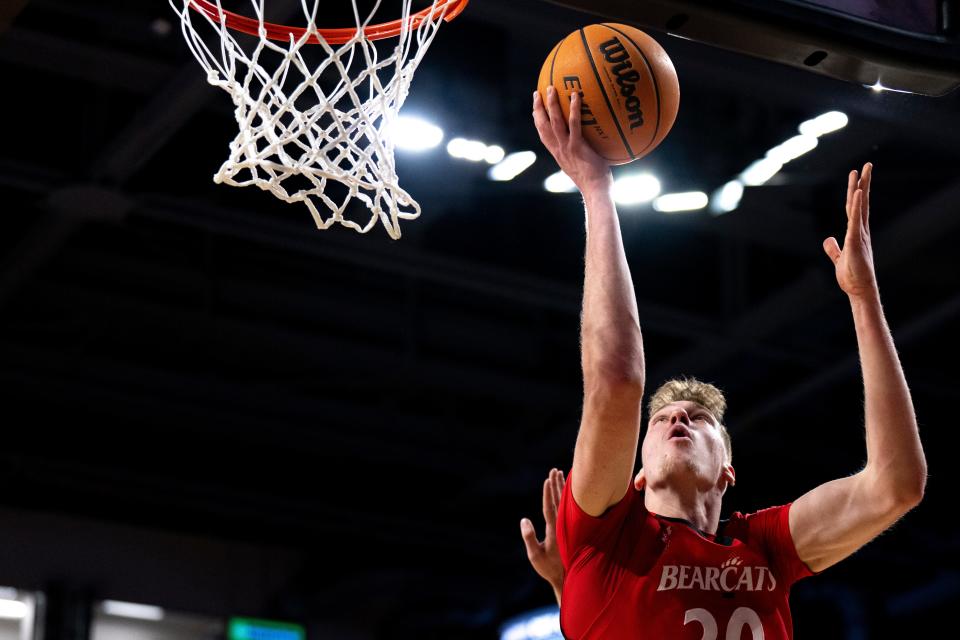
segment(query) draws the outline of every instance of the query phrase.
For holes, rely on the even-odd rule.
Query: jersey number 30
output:
[[[725,640],[740,640],[743,627],[748,626],[751,632],[753,640],[764,640],[764,634],[760,618],[755,611],[747,607],[740,607],[735,610],[731,616],[726,629]],[[718,626],[715,618],[708,610],[701,608],[696,608],[685,611],[684,625],[694,621],[698,622],[703,626],[704,632],[701,640],[718,640]]]

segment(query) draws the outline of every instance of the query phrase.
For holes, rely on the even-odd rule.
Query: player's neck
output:
[[[686,491],[671,487],[655,488],[647,487],[644,493],[644,502],[647,510],[658,515],[686,520],[693,526],[709,534],[716,534],[719,522],[722,496],[713,491],[705,494],[695,490]]]

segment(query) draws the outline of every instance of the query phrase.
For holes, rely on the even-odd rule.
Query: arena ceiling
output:
[[[491,183],[483,166],[450,158],[443,149],[397,156],[401,179],[424,209],[394,242],[379,227],[363,237],[340,227],[317,233],[305,208],[281,204],[265,193],[212,184],[234,129],[229,98],[206,83],[166,3],[33,0],[10,15],[0,45],[5,84],[0,169],[3,231],[0,235],[0,385],[4,410],[3,507],[22,512],[48,512],[200,536],[296,549],[305,562],[266,598],[265,613],[318,616],[373,630],[376,637],[492,637],[499,621],[550,600],[549,591],[527,567],[517,521],[539,515],[540,482],[551,466],[569,467],[580,408],[578,325],[584,237],[578,196],[546,193],[541,183],[556,168],[540,146],[530,118],[530,97],[540,65],[554,43],[593,16],[535,0],[477,0],[439,35],[417,74],[405,111],[429,117],[447,133],[538,152],[538,162],[512,182]],[[876,623],[892,630],[914,616],[936,618],[958,599],[958,539],[940,514],[950,508],[948,464],[954,444],[951,404],[959,398],[955,330],[960,312],[960,96],[935,98],[880,92],[654,33],[676,63],[681,85],[681,113],[668,139],[642,165],[671,191],[714,190],[795,131],[800,122],[829,110],[844,110],[850,122],[764,186],[748,188],[735,212],[664,215],[645,207],[621,208],[624,238],[639,301],[651,387],[681,372],[713,381],[726,390],[739,484],[725,499],[724,514],[789,502],[819,483],[858,471],[864,460],[861,388],[853,323],[820,242],[843,232],[845,173],[869,160],[876,164],[872,220],[882,300],[913,392],[931,472],[927,500],[889,534],[795,593],[798,637],[812,636],[831,620],[830,593],[854,593]]]

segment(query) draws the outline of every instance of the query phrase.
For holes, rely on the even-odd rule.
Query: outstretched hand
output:
[[[565,172],[583,193],[592,188],[608,188],[612,178],[609,163],[596,153],[583,138],[581,126],[581,98],[578,92],[572,92],[568,119],[564,119],[556,89],[552,86],[547,86],[545,104],[538,90],[533,93],[533,118],[541,141],[557,162],[561,170]]]
[[[535,571],[551,585],[558,603],[560,603],[564,579],[564,569],[557,545],[556,534],[556,522],[559,505],[565,484],[563,472],[552,468],[543,485],[543,514],[545,525],[545,536],[542,542],[538,540],[533,523],[527,518],[521,519],[521,533],[526,549],[529,562]],[[645,490],[646,480],[642,467],[633,479],[634,488],[638,491]]]
[[[837,281],[842,290],[852,298],[860,298],[877,295],[877,285],[873,261],[871,240],[869,224],[870,190],[873,168],[872,163],[866,163],[861,174],[854,170],[849,174],[846,204],[847,228],[842,251],[834,237],[827,238],[823,243],[824,250],[835,266]]]
[[[521,519],[521,533],[530,563],[534,570],[551,585],[558,600],[562,590],[564,571],[556,540],[556,517],[565,482],[563,472],[552,468],[543,485],[543,504],[542,508],[545,525],[545,535],[542,542],[538,540],[533,523],[527,518]]]

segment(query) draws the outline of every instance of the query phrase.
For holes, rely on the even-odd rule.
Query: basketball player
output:
[[[563,118],[556,92],[550,88],[545,103],[534,93],[533,117],[542,142],[579,189],[585,201],[587,234],[581,335],[584,388],[583,413],[570,473],[562,490],[556,522],[556,544],[565,570],[562,589],[561,626],[567,639],[740,638],[744,629],[752,639],[780,640],[793,637],[788,595],[792,583],[837,563],[880,534],[921,501],[925,488],[926,464],[909,393],[882,310],[873,265],[869,226],[870,163],[849,175],[846,206],[847,228],[842,251],[834,237],[824,241],[823,249],[834,264],[838,284],[850,300],[864,380],[867,463],[859,473],[817,487],[794,502],[745,515],[736,513],[720,527],[722,495],[735,481],[730,442],[723,425],[724,397],[716,387],[696,380],[671,380],[652,395],[646,433],[641,445],[641,473],[631,482],[640,430],[641,403],[645,384],[645,362],[636,301],[611,193],[612,177],[608,164],[585,143],[580,130],[580,97],[573,92],[569,120]],[[681,253],[672,260],[698,259]],[[676,296],[688,295],[678,286]]]

